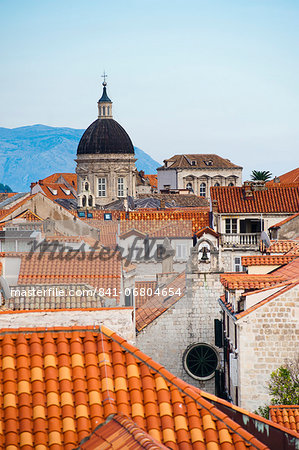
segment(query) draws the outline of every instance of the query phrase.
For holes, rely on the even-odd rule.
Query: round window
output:
[[[187,373],[192,377],[196,379],[202,380],[211,378],[217,368],[219,360],[218,353],[214,349],[214,348],[207,344],[194,344],[186,349],[183,357],[183,361],[184,367]]]

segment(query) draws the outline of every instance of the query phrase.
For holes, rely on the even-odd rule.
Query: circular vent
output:
[[[194,344],[185,351],[183,358],[184,367],[187,373],[192,377],[196,379],[202,380],[211,378],[217,368],[219,362],[219,358],[218,354],[214,348],[207,344]]]

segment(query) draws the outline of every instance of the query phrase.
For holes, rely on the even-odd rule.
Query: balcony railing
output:
[[[225,246],[257,246],[259,243],[260,237],[260,233],[242,233],[238,234],[236,233],[233,233],[229,234],[223,234],[222,237],[222,244]]]

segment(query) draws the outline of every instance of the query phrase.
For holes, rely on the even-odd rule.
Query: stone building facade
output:
[[[260,300],[257,304],[238,314],[231,314],[227,308],[222,304],[223,310],[223,318],[226,347],[225,370],[225,376],[227,392],[234,404],[252,411],[256,410],[259,406],[270,405],[270,398],[267,388],[271,373],[285,363],[286,358],[293,360],[298,355],[299,341],[299,285],[294,283],[287,286],[268,290],[268,299]]]
[[[184,296],[138,333],[136,340],[138,347],[161,363],[170,371],[189,383],[214,394],[219,391],[218,375],[222,365],[223,356],[220,342],[215,343],[215,319],[220,320],[220,308],[216,298],[224,291],[220,281],[220,274],[218,249],[208,239],[200,239],[191,250],[191,255],[187,267],[185,278],[186,288]],[[199,372],[193,364],[200,364]]]
[[[199,196],[210,197],[210,187],[215,186],[240,186],[242,183],[242,167],[236,165],[227,159],[221,158],[220,156],[212,154],[184,154],[182,155],[175,155],[171,158],[164,161],[164,165],[157,169],[158,173],[158,191],[169,190],[176,190],[189,189]]]

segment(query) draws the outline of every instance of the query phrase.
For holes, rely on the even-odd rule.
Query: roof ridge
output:
[[[189,384],[173,375],[169,372],[161,365],[155,362],[136,347],[130,344],[126,345],[127,341],[122,338],[116,340],[113,336],[117,334],[104,325],[100,325],[100,331],[119,345],[140,361],[159,374],[168,382],[176,387],[181,392],[196,402],[201,407],[227,427],[233,432],[237,434],[254,448],[259,449],[260,447],[256,446],[246,435],[250,435],[255,440],[260,443],[252,434],[247,431],[243,435],[240,425],[235,422],[226,415],[220,411],[218,415],[214,412],[214,408],[217,409],[213,404],[212,410],[207,407],[206,403],[210,404],[211,403],[202,398],[201,394],[197,394]],[[228,418],[230,423],[232,422],[239,426],[235,429],[228,423],[224,421],[224,418]],[[138,352],[132,352],[131,348],[135,348]],[[204,401],[199,401],[199,396]],[[172,381],[174,380],[179,381],[179,383]],[[262,447],[267,449],[267,446]]]

